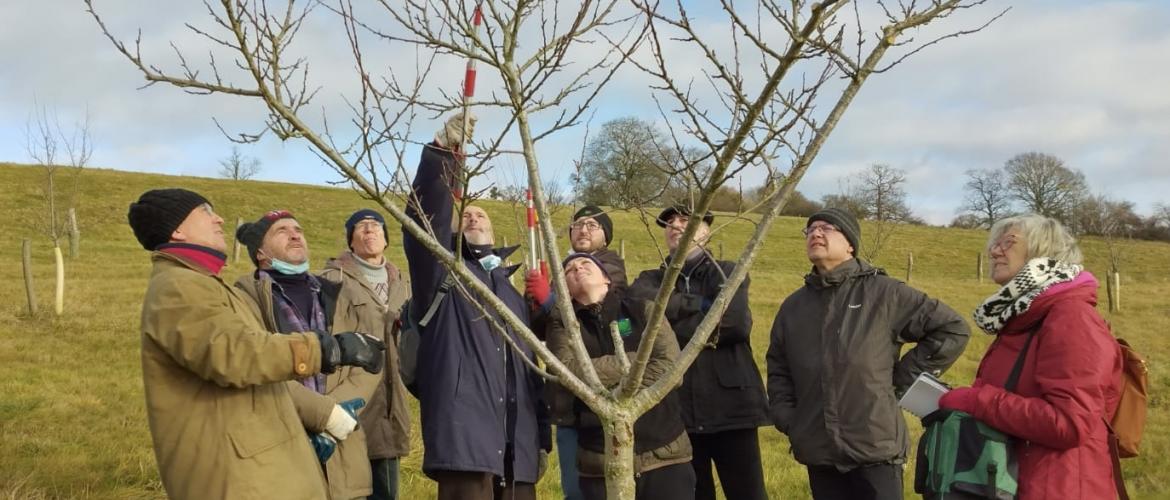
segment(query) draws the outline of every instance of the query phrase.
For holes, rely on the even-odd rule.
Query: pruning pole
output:
[[[537,220],[531,188],[526,191],[527,215],[527,234],[529,249],[527,263],[529,271],[539,270],[539,263],[537,229]]]
[[[464,146],[467,140],[467,131],[470,125],[470,115],[469,110],[470,102],[474,95],[477,71],[476,66],[476,58],[469,56],[466,65],[462,99],[463,115],[463,125],[460,140],[460,152],[463,153],[464,161],[466,161],[466,155],[464,150]],[[472,21],[473,31],[477,39],[482,29],[482,0],[478,0],[473,13]],[[469,51],[474,55],[475,44],[474,39],[470,44]]]

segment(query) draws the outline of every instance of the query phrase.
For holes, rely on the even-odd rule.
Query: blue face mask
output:
[[[291,264],[272,257],[270,261],[271,268],[281,274],[288,275],[294,275],[306,273],[309,269],[309,264],[308,260],[300,264]]]
[[[484,269],[489,272],[493,270],[501,264],[502,260],[499,256],[492,254],[488,255],[480,258],[479,261]]]

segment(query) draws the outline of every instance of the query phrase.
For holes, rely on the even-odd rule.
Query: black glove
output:
[[[317,332],[322,351],[321,372],[328,374],[332,373],[340,366],[358,366],[370,373],[380,373],[385,363],[385,344],[380,339],[367,334],[355,332],[347,332],[334,335],[324,334]]]

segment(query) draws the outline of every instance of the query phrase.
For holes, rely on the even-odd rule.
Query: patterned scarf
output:
[[[1045,290],[1056,284],[1073,280],[1083,269],[1082,265],[1067,264],[1045,257],[1030,259],[1017,274],[996,293],[986,299],[973,313],[976,324],[987,333],[993,335],[997,334],[1010,319],[1027,311],[1034,299]]]

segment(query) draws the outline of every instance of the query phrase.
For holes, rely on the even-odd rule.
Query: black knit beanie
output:
[[[823,221],[837,227],[845,237],[854,250],[852,254],[855,256],[860,249],[860,245],[861,229],[856,219],[852,214],[845,210],[836,208],[826,208],[817,212],[810,216],[806,223],[806,228],[816,221]]]
[[[368,209],[362,209],[353,213],[347,220],[345,224],[346,234],[346,244],[352,251],[352,236],[357,224],[364,220],[370,219],[375,220],[381,224],[385,240],[387,244],[389,243],[385,220],[381,214],[374,210]]]
[[[571,261],[581,258],[585,258],[591,260],[600,270],[603,275],[611,279],[603,263],[595,256],[590,253],[582,252],[575,252],[570,254],[562,261],[562,268],[566,268]]]
[[[288,210],[274,210],[264,214],[255,222],[250,222],[242,224],[236,231],[236,237],[237,241],[245,245],[248,251],[248,254],[254,265],[258,265],[258,260],[256,254],[259,248],[262,244],[267,232],[273,224],[279,220],[287,218],[295,220],[295,217]]]
[[[604,232],[606,245],[611,243],[613,236],[613,229],[612,222],[608,215],[599,207],[592,205],[587,205],[576,211],[571,222],[575,222],[579,219],[587,217],[592,218],[600,225]]]
[[[210,204],[207,199],[195,192],[178,188],[148,190],[143,193],[137,202],[130,203],[127,218],[136,238],[146,250],[154,250],[159,246],[169,242],[172,234],[182,223],[192,211],[205,203]]]

